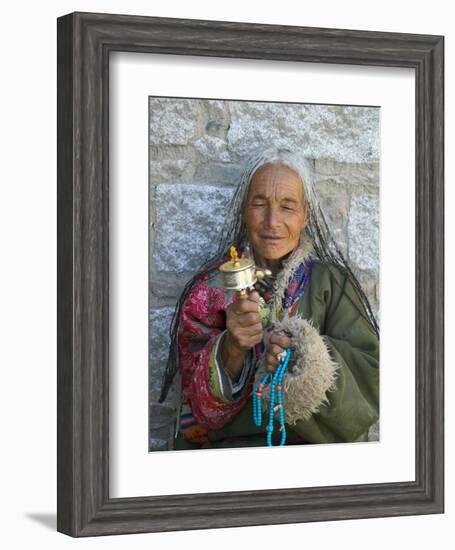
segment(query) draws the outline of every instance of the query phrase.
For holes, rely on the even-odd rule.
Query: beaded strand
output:
[[[269,420],[267,430],[267,446],[272,447],[272,436],[274,429],[274,416],[277,411],[279,412],[280,429],[281,435],[279,446],[284,446],[286,439],[285,416],[284,412],[283,393],[283,379],[289,363],[291,355],[291,349],[287,348],[285,358],[280,362],[275,371],[271,380],[269,415]],[[261,400],[263,389],[270,381],[270,373],[267,373],[263,379],[255,388],[253,395],[253,418],[256,426],[262,426],[262,411]],[[275,396],[277,404],[275,406]]]
[[[262,426],[262,412],[261,399],[263,390],[265,386],[269,383],[270,379],[270,373],[267,373],[261,382],[260,382],[258,386],[257,384],[253,393],[253,418],[256,426]]]

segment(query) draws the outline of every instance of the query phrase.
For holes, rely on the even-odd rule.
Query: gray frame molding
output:
[[[443,37],[435,36],[146,17],[84,13],[75,13],[58,18],[58,414],[58,531],[74,536],[84,536],[272,524],[437,513],[443,513],[444,455],[443,383],[444,231],[443,208]],[[125,498],[109,498],[109,404],[108,399],[109,255],[108,90],[109,52],[124,51],[364,65],[414,68],[416,87],[416,383],[416,481],[360,485]]]

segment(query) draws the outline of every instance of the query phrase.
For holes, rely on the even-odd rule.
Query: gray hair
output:
[[[246,238],[246,226],[242,214],[247,198],[250,185],[254,175],[263,166],[269,164],[280,164],[286,166],[298,174],[302,182],[305,200],[310,216],[310,223],[313,214],[320,211],[319,203],[315,192],[312,166],[309,160],[287,149],[271,148],[254,153],[248,160],[228,209],[228,215],[221,235],[217,256],[226,251],[227,243],[236,243],[241,246],[245,244]]]
[[[321,260],[333,261],[345,267],[349,267],[330,231],[321,207],[315,187],[313,167],[311,162],[303,155],[287,149],[274,147],[254,153],[248,160],[228,209],[229,214],[222,231],[216,257],[225,254],[231,244],[241,247],[245,245],[247,241],[246,225],[242,213],[248,194],[249,188],[254,175],[261,167],[267,164],[281,164],[295,171],[302,181],[305,202],[309,216],[309,222],[305,230],[311,237],[316,253]]]

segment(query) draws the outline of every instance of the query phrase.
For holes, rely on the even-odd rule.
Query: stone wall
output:
[[[185,284],[204,260],[213,254],[226,209],[246,159],[255,150],[273,144],[301,151],[313,162],[316,185],[330,225],[342,251],[365,289],[376,315],[379,319],[379,108],[366,107],[187,99],[150,97],[150,406],[150,450],[167,450],[170,433],[170,417],[176,391],[171,391],[165,405],[157,404],[169,343],[169,326],[177,297]],[[378,439],[377,425],[370,434],[370,439]]]

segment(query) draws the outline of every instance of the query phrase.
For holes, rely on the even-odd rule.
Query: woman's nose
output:
[[[267,214],[266,218],[267,226],[271,228],[278,226],[280,222],[278,209],[273,206],[269,206],[267,210]]]

